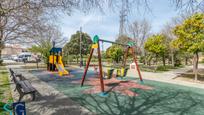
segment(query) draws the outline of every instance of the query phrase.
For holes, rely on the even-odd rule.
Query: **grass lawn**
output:
[[[4,66],[0,66],[0,115],[4,113],[3,112],[2,108],[4,104],[5,103],[7,103],[10,99],[12,102],[12,97],[10,87],[8,76],[8,72],[6,68]]]
[[[153,66],[141,65],[140,64],[140,68],[142,71],[151,72],[158,72],[156,73],[168,71],[175,69],[177,69],[185,67],[186,66],[182,65],[177,67],[175,67],[171,65],[162,66],[164,65]]]
[[[121,115],[203,115],[204,111],[204,90],[202,89],[187,87],[182,86],[152,81],[144,80],[144,85],[150,86],[154,89],[150,90],[145,90],[134,88],[130,89],[140,95],[132,97],[126,95],[122,95],[117,92],[110,92],[108,97],[102,97],[97,94],[85,94],[81,92],[87,89],[91,88],[92,86],[86,84],[86,81],[84,87],[82,87],[78,84],[72,84],[71,81],[81,80],[82,71],[71,71],[70,69],[70,73],[76,77],[71,78],[61,77],[54,75],[47,75],[42,71],[29,71],[43,81],[48,83],[48,84],[69,97],[84,107],[93,112],[97,114],[104,115],[116,115],[114,114]],[[93,76],[93,72],[89,71],[87,78]],[[131,79],[133,78],[128,78]]]

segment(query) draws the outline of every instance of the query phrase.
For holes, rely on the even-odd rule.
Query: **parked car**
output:
[[[14,61],[18,62],[22,62],[23,61],[23,57],[24,56],[21,55],[17,56],[15,59],[14,57]]]
[[[15,61],[20,62],[36,62],[37,60],[37,56],[31,54],[31,53],[25,52],[27,53],[22,53],[18,55],[18,56],[14,58]]]
[[[16,62],[21,62],[26,61],[28,57],[31,57],[31,53],[29,53],[25,52],[27,53],[22,53],[20,54],[16,57],[14,56],[13,60],[18,61]]]
[[[16,55],[12,55],[11,57],[11,61],[12,60],[16,61],[18,58],[18,56]]]

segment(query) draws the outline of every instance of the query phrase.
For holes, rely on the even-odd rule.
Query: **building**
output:
[[[6,45],[5,45],[4,49],[2,51],[2,57],[8,57],[12,55],[17,55],[21,53],[26,51],[26,49],[24,48],[21,47],[23,46],[16,44],[8,44]]]

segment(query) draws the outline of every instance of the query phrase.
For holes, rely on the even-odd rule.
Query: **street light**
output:
[[[82,54],[82,50],[81,52],[82,48],[82,27],[80,27],[80,67],[84,66],[83,65]]]

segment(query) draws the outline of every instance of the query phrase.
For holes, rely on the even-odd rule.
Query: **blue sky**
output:
[[[100,38],[108,40],[114,41],[117,35],[118,35],[119,27],[119,11],[115,12],[108,10],[107,10],[105,14],[103,14],[98,11],[93,11],[88,14],[84,14],[78,11],[75,12],[70,16],[65,15],[61,17],[60,22],[60,26],[62,33],[63,31],[63,36],[70,38],[71,35],[74,34],[82,25],[83,32],[84,32],[88,33],[92,38],[95,34],[99,35]],[[177,12],[171,3],[167,0],[149,0],[149,6],[152,10],[151,13],[149,12],[144,13],[144,9],[140,9],[140,13],[139,11],[138,13],[136,9],[133,9],[133,11],[129,16],[129,22],[133,22],[135,20],[145,19],[144,18],[150,22],[152,26],[152,33],[156,33],[160,31],[162,29],[163,25],[170,21],[171,19],[179,14]]]

